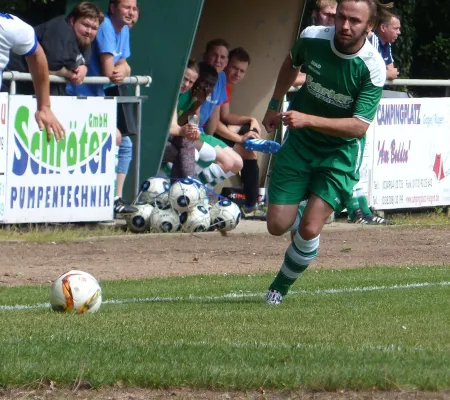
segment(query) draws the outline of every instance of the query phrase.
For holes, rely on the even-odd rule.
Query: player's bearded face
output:
[[[366,39],[367,33],[371,28],[372,24],[369,22],[370,12],[368,5],[364,2],[355,2],[350,0],[340,3],[336,15],[336,20],[335,24],[336,28],[336,32],[335,41],[337,49],[345,53],[355,53],[363,46]]]

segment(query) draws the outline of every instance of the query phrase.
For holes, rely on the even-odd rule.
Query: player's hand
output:
[[[113,72],[113,74],[110,79],[111,79],[112,82],[117,85],[121,85],[123,82],[126,76],[125,76],[124,72],[119,69],[115,69]]]
[[[277,129],[278,125],[280,121],[280,116],[277,111],[269,109],[266,112],[265,116],[262,123],[268,133],[270,133]]]
[[[206,100],[207,96],[206,91],[200,88],[200,87],[196,87],[192,89],[192,97],[193,101],[198,103],[203,104]]]
[[[254,118],[252,118],[250,122],[250,131],[254,131],[255,130],[259,133],[261,133],[261,129],[259,124],[257,120]]]
[[[81,85],[84,80],[86,76],[87,72],[87,68],[85,65],[81,65],[72,71],[72,75],[69,79],[70,82],[75,85]]]
[[[282,119],[282,121],[283,125],[284,125],[290,129],[294,129],[301,128],[307,126],[307,114],[302,113],[295,111],[289,111],[281,113],[279,115]]]
[[[250,131],[245,134],[241,136],[240,137],[241,140],[240,143],[244,143],[246,139],[259,139],[260,137],[259,133],[254,131]]]
[[[398,78],[399,74],[399,72],[397,68],[393,67],[388,69],[387,70],[387,79],[390,80],[394,80]]]
[[[41,110],[38,110],[35,114],[35,118],[40,130],[46,129],[47,135],[47,140],[50,141],[53,134],[57,142],[64,137],[65,131],[63,127],[57,119],[50,108],[51,107],[45,107]]]
[[[186,137],[188,139],[192,141],[193,141],[197,140],[200,136],[200,132],[197,126],[189,124],[188,124],[181,126],[180,132],[180,136]]]

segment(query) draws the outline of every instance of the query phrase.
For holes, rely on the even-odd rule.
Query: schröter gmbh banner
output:
[[[115,177],[115,159],[116,99],[94,98],[81,99],[69,97],[52,97],[52,109],[66,130],[65,138],[57,143],[53,138],[48,143],[45,132],[40,132],[35,120],[36,100],[30,96],[10,96],[9,107],[6,204],[4,221],[10,223],[95,221],[113,220],[114,181]]]

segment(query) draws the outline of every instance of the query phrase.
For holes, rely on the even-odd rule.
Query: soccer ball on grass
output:
[[[189,233],[198,232],[205,232],[209,229],[211,220],[210,214],[206,207],[202,205],[198,205],[190,211],[185,212],[180,215],[180,220],[184,231]]]
[[[161,209],[155,208],[152,213],[150,219],[150,231],[154,233],[170,233],[178,231],[180,227],[180,218],[178,213],[169,206],[164,207],[166,208]]]
[[[241,219],[241,212],[238,206],[233,202],[229,200],[225,199],[220,201],[213,205],[210,211],[211,219],[211,223],[220,231],[224,232],[232,230],[236,228],[239,223]]]
[[[136,212],[126,217],[127,228],[134,233],[144,233],[150,229],[150,218],[154,208],[151,204],[145,203],[138,203],[133,205],[133,206],[137,208]]]
[[[102,293],[101,288],[97,280],[91,275],[85,272],[77,270],[72,270],[61,275],[52,283],[50,291],[50,303],[53,310],[61,312],[75,312],[78,314],[97,312],[100,307],[102,302]]]
[[[184,178],[186,179],[181,179],[174,183],[172,185],[169,192],[169,200],[171,205],[173,209],[181,213],[192,209],[199,204],[200,200],[201,193],[197,184],[191,180]]]
[[[170,187],[170,182],[168,179],[155,177],[152,177],[146,180],[149,184],[148,189],[142,192],[140,199],[142,201],[150,204],[159,208],[162,208],[169,204],[169,199],[168,195]]]

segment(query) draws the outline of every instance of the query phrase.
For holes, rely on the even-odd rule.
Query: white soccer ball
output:
[[[158,208],[162,208],[169,204],[169,198],[170,180],[164,178],[152,177],[146,180],[150,183],[148,189],[141,194],[140,199],[142,201],[158,207]]]
[[[134,233],[144,233],[150,229],[150,218],[154,208],[151,204],[145,203],[139,203],[134,205],[138,210],[134,213],[130,215],[126,216],[126,220],[127,226],[130,231]]]
[[[176,182],[172,184],[169,193],[169,198],[170,204],[173,209],[181,213],[192,209],[199,204],[200,200],[200,193],[198,184],[188,179],[181,179]]]
[[[210,214],[208,210],[205,206],[201,205],[197,205],[196,207],[187,212],[182,213],[180,216],[180,220],[184,231],[189,233],[198,232],[205,232],[209,229],[211,220]]]
[[[155,208],[152,213],[150,219],[150,231],[154,233],[170,233],[178,231],[180,227],[180,218],[178,213],[169,206],[164,207],[166,208],[161,209]]]
[[[52,284],[50,292],[50,303],[53,310],[61,312],[75,312],[79,314],[96,312],[100,308],[102,301],[102,293],[101,288],[97,280],[91,275],[85,272],[77,270],[72,270],[58,277]]]
[[[211,219],[211,223],[220,231],[229,231],[235,229],[239,223],[241,219],[241,212],[238,206],[234,202],[225,199],[220,201],[213,205],[210,211]]]

